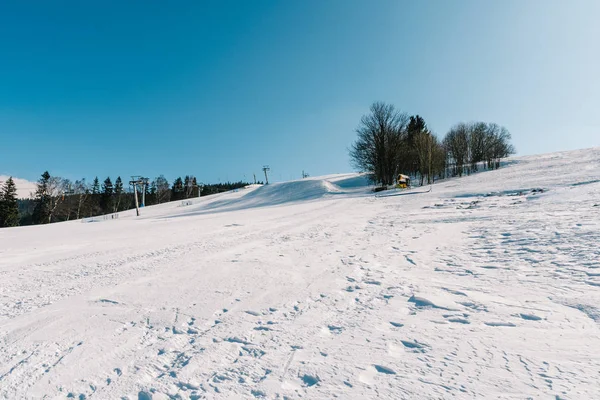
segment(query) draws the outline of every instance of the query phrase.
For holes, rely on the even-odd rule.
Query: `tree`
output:
[[[418,115],[414,116],[411,116],[407,127],[406,143],[403,147],[403,164],[401,167],[402,171],[409,174],[415,175],[420,172],[423,176],[423,171],[419,169],[422,165],[420,158],[422,158],[424,154],[419,154],[419,150],[424,150],[422,141],[425,139],[421,135],[427,131],[427,126],[423,118]],[[422,143],[416,143],[419,139]]]
[[[93,181],[91,187],[91,192],[89,198],[89,216],[99,215],[102,212],[100,204],[101,201],[100,196],[100,185],[98,177],[96,176]]]
[[[171,197],[171,192],[170,188],[169,183],[166,178],[162,175],[161,175],[155,179],[155,183],[157,191],[157,201],[159,204],[161,203],[170,201]]]
[[[427,130],[416,133],[414,140],[414,146],[417,157],[418,164],[418,170],[421,180],[420,184],[423,185],[425,176],[427,177],[427,184],[432,183],[434,175],[440,171],[435,168],[440,164],[438,159],[440,152],[440,146],[436,136]]]
[[[58,210],[59,205],[65,200],[65,193],[68,191],[70,180],[59,177],[51,177],[49,181],[48,189],[49,199],[49,210],[48,223],[52,222],[56,215]]]
[[[511,136],[507,129],[494,123],[475,122],[470,124],[460,123],[454,126],[446,136],[444,140],[444,145],[446,149],[449,161],[454,165],[453,174],[460,176],[464,173],[476,172],[479,167],[479,163],[484,162],[488,169],[499,168],[500,164],[500,159],[515,153],[515,149],[510,142]]]
[[[58,206],[65,197],[66,185],[69,182],[59,177],[52,177],[46,170],[38,181],[35,196],[35,206],[32,217],[33,224],[43,224],[52,222]]]
[[[157,197],[157,193],[156,180],[152,180],[149,184],[148,193],[146,196],[146,201],[148,205],[158,204]]]
[[[42,175],[37,184],[35,195],[35,206],[32,217],[34,224],[44,224],[49,222],[50,214],[50,201],[51,203],[50,194],[50,179],[51,177],[48,171],[45,171]]]
[[[362,172],[369,172],[373,181],[382,185],[389,185],[393,183],[402,163],[402,148],[406,138],[406,129],[408,121],[407,115],[396,110],[393,105],[389,105],[381,102],[375,102],[370,109],[370,114],[363,116],[359,126],[356,130],[358,137],[351,147],[350,152],[351,161],[354,167]]]
[[[114,204],[113,212],[117,212],[120,211],[120,205],[123,193],[123,185],[122,180],[120,176],[118,176],[115,182],[114,191],[115,196],[116,198]]]
[[[16,186],[11,176],[9,177],[0,190],[0,227],[9,227],[18,226],[20,221]]]
[[[102,187],[102,193],[100,197],[100,207],[104,213],[112,212],[113,208],[113,200],[114,188],[110,177],[107,177],[104,181]]]
[[[191,197],[199,197],[199,188],[196,177],[194,176],[192,179],[191,184],[193,189],[192,190]]]
[[[478,122],[473,124],[469,127],[470,164],[470,168],[472,172],[476,172],[478,169],[478,163],[484,161],[485,153],[485,145],[487,133],[487,125],[482,122]]]
[[[93,181],[92,188],[92,194],[95,195],[99,194],[100,192],[100,187],[98,177],[96,176]]]
[[[184,187],[183,180],[179,176],[174,182],[172,189],[172,200],[180,200],[184,198]]]
[[[469,159],[469,129],[468,124],[460,123],[456,125],[449,131],[444,140],[444,145],[451,161],[454,166],[454,175],[462,176],[465,171],[464,167]]]
[[[487,162],[489,168],[499,168],[500,164],[500,159],[515,153],[515,147],[509,142],[511,139],[511,135],[505,127],[493,123],[487,125],[485,153],[484,157]]]
[[[74,186],[74,193],[77,198],[77,204],[76,219],[79,219],[84,211],[85,205],[86,205],[86,201],[89,197],[90,193],[90,190],[86,182],[84,177],[82,180],[76,180]]]
[[[73,186],[72,182],[68,178],[53,177],[52,179],[54,180],[57,186],[57,195],[61,199],[56,199],[55,206],[55,211],[53,215],[56,220],[70,220],[72,215],[73,208],[75,204],[74,199],[71,195],[74,193]]]

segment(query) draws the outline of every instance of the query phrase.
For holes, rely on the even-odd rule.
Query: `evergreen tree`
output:
[[[198,197],[199,195],[199,189],[196,177],[194,177],[192,178],[192,182],[193,188],[192,197]]]
[[[183,199],[184,195],[184,187],[183,180],[179,176],[174,182],[172,189],[172,200],[179,200]]]
[[[414,137],[417,134],[425,131],[427,128],[426,124],[423,118],[418,115],[414,116],[411,116],[407,127],[407,133],[409,141],[411,141]]]
[[[16,186],[11,176],[9,177],[0,191],[0,227],[11,227],[19,225],[19,210],[18,206]]]
[[[116,212],[120,211],[120,207],[121,199],[123,192],[123,185],[122,180],[120,176],[118,176],[115,182],[114,191],[116,199],[114,206],[114,212]]]
[[[112,212],[113,208],[113,200],[114,188],[110,177],[107,177],[104,181],[102,187],[102,193],[100,199],[100,205],[103,212],[106,213]]]
[[[143,198],[145,202],[144,205],[144,206],[153,205],[152,200],[150,196],[151,194],[150,182],[147,182],[144,186],[143,184],[144,196]]]
[[[100,193],[100,187],[98,177],[96,176],[93,182],[92,187],[92,194],[95,195]]]
[[[146,201],[147,205],[152,205],[157,204],[157,191],[156,180],[153,180],[149,182],[148,192],[146,196]]]
[[[35,196],[35,206],[32,217],[34,224],[43,224],[48,223],[51,215],[51,205],[50,182],[51,177],[48,171],[45,171],[38,181]]]
[[[188,175],[186,175],[184,179],[184,184],[183,182],[184,190],[184,198],[188,198],[191,197],[191,193],[192,183],[191,177]]]
[[[101,213],[100,200],[100,186],[99,181],[97,175],[93,181],[91,190],[89,215],[90,217]]]

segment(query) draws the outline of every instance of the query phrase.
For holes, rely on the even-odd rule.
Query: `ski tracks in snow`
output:
[[[437,194],[437,187],[429,194],[383,198],[337,198],[309,203],[153,221],[131,227],[144,240],[131,245],[109,240],[92,250],[75,255],[52,254],[45,262],[2,268],[3,287],[0,312],[0,398],[38,397],[158,399],[267,398],[496,398],[599,398],[600,362],[595,355],[600,344],[598,219],[589,219],[589,198],[583,196],[556,202],[549,193],[528,191],[457,196]],[[592,190],[597,183],[575,186],[569,193]]]

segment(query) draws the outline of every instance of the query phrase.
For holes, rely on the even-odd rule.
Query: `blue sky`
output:
[[[273,181],[299,178],[303,169],[312,175],[350,171],[347,149],[354,139],[358,122],[373,101],[386,101],[411,114],[420,114],[441,138],[455,122],[479,120],[499,123],[510,130],[519,155],[600,146],[600,23],[600,2],[551,0],[455,1],[353,1],[349,0],[283,1],[100,1],[4,1],[0,8],[0,172],[35,181],[44,170],[70,179],[138,175],[175,177],[193,173],[203,182],[251,179],[253,172],[260,176],[262,164],[270,164]]]

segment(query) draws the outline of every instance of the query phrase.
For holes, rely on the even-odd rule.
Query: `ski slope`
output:
[[[600,148],[510,159],[503,169],[437,183],[429,193],[403,192],[396,196],[375,197],[360,174],[337,175],[248,188],[185,202],[174,202],[142,209],[141,218],[129,211],[110,221],[86,223],[80,221],[0,230],[0,398],[151,399],[327,399],[498,398],[599,399],[600,393]]]

